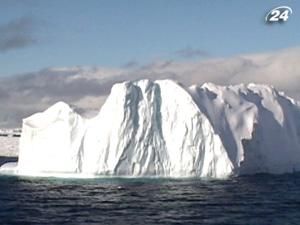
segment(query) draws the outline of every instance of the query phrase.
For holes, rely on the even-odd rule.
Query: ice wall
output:
[[[223,177],[231,173],[232,166],[220,138],[214,131],[208,119],[199,109],[188,92],[174,82],[168,80],[153,82],[144,80],[137,82],[125,82],[114,86],[109,97],[97,117],[93,121],[87,131],[84,141],[84,155],[82,172],[86,173],[109,174],[143,176],[168,176],[177,177],[200,176]]]

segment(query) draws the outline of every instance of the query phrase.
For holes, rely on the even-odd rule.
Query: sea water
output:
[[[185,179],[131,178],[68,179],[16,177],[0,175],[0,224],[124,224],[231,224],[254,224],[267,225],[300,224],[300,174],[291,174],[289,175],[261,175],[238,177],[222,180]]]

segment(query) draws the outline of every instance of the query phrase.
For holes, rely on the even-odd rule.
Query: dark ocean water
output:
[[[169,179],[131,179],[119,178],[85,179],[77,180],[73,179],[35,178],[26,178],[7,176],[0,176],[0,224],[123,224],[250,224],[271,225],[300,224],[300,174],[275,176],[267,175],[248,176],[223,180],[210,180],[188,179],[179,180]]]

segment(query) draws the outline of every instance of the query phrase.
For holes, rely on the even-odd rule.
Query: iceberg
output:
[[[206,83],[201,86],[184,87],[180,84],[171,80],[141,80],[132,82],[128,81],[114,85],[109,96],[96,117],[89,119],[84,119],[65,103],[59,102],[43,112],[35,114],[23,120],[23,126],[19,149],[19,162],[14,166],[1,166],[0,172],[11,170],[16,174],[33,176],[54,174],[58,176],[65,175],[83,177],[103,176],[200,177],[225,178],[233,175],[263,173],[283,173],[300,171],[300,107],[299,103],[277,91],[271,86],[255,84],[227,86],[221,86],[210,83]]]
[[[206,83],[200,87],[194,86],[190,87],[189,90],[198,106],[208,118],[217,134],[219,134],[237,174],[272,173],[284,173],[300,171],[300,110],[299,103],[277,91],[272,86],[254,84],[229,86],[227,87]]]
[[[220,177],[228,175],[232,171],[232,166],[220,138],[214,131],[208,119],[199,109],[187,91],[173,81],[166,80],[153,82],[146,80],[136,82],[128,82],[117,84],[113,87],[110,95],[97,116],[88,128],[84,140],[84,153],[82,169],[82,173],[91,173],[117,175],[180,177],[198,176],[203,177],[209,176]]]
[[[86,128],[86,124],[84,120],[66,104],[62,102],[58,102],[44,112],[35,114],[23,120],[22,131],[19,147],[18,172],[22,174],[45,173],[54,173],[58,172],[71,173],[75,173],[79,171],[78,166],[80,162],[82,151],[82,141]]]

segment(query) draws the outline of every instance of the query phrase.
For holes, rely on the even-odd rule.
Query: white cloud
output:
[[[244,55],[228,58],[222,58],[188,62],[162,61],[153,63],[135,68],[93,68],[87,67],[55,68],[45,69],[40,71],[4,79],[0,80],[0,127],[6,126],[21,126],[21,118],[37,111],[43,110],[55,102],[61,100],[76,106],[80,112],[85,113],[90,111],[95,112],[100,108],[114,83],[126,80],[133,80],[146,78],[151,80],[168,78],[175,79],[187,86],[194,84],[201,84],[205,82],[212,82],[223,85],[252,82],[270,84],[294,98],[300,99],[300,65],[299,61],[300,55],[300,48],[293,48],[280,51],[258,54]]]

